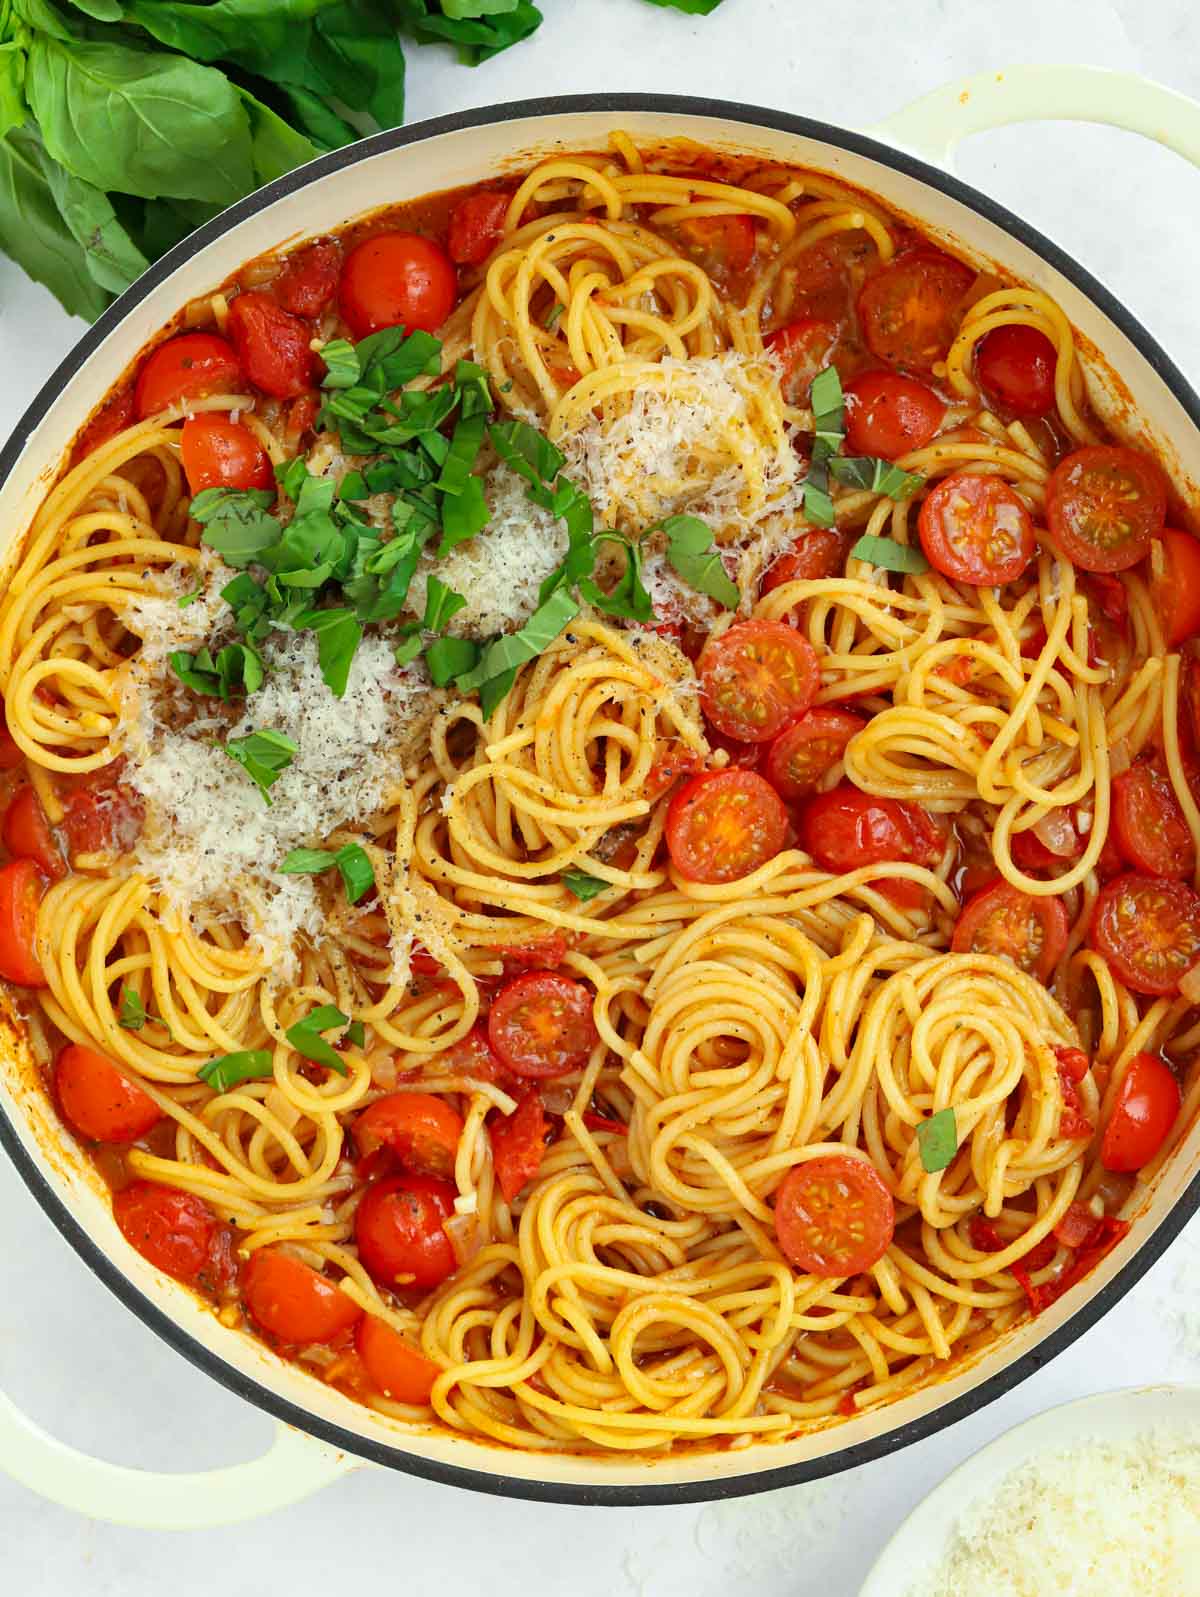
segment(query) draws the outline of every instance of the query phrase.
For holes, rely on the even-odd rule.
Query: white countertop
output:
[[[0,1530],[6,1591],[29,1597],[243,1594],[285,1588],[299,1596],[380,1586],[450,1597],[477,1590],[504,1597],[851,1597],[884,1541],[917,1499],[971,1451],[1026,1416],[1084,1393],[1153,1380],[1200,1381],[1200,1221],[1196,1221],[1117,1308],[1048,1367],[973,1418],[887,1459],[816,1485],[712,1506],[593,1511],[501,1501],[374,1470],[360,1472],[306,1503],[254,1525],[181,1537],[95,1524],[42,1501],[0,1476]],[[1200,17],[1189,0],[1008,0],[1004,6],[965,5],[959,0],[842,0],[826,7],[803,0],[729,0],[708,19],[692,19],[633,0],[541,0],[548,16],[539,36],[474,72],[425,47],[409,55],[409,119],[544,93],[645,89],[719,95],[863,127],[943,81],[1020,61],[1081,61],[1145,73],[1200,98]],[[8,1280],[0,1299],[0,1386],[61,1439],[131,1465],[196,1470],[251,1457],[266,1445],[271,1424],[159,1342],[87,1272],[0,1156],[0,1239]],[[1194,382],[1200,383],[1200,328],[1194,264],[1200,257],[1200,176],[1166,150],[1113,130],[1044,124],[985,135],[962,152],[962,175],[1024,216],[1087,264],[1155,333]],[[0,438],[83,328],[0,258]]]

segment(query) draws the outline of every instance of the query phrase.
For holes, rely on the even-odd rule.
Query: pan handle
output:
[[[1082,65],[1018,65],[944,85],[864,131],[875,138],[919,156],[944,169],[952,171],[957,144],[974,133],[1018,122],[1045,120],[1075,120],[1112,125],[1157,141],[1200,167],[1200,104],[1177,91],[1135,74]]]
[[[0,1469],[42,1496],[89,1517],[149,1529],[201,1529],[247,1521],[303,1499],[362,1464],[358,1460],[280,1422],[270,1448],[257,1459],[224,1468],[192,1473],[159,1473],[110,1463],[90,1456],[54,1439],[0,1392]]]

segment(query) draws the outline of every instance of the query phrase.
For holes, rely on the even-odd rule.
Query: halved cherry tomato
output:
[[[678,231],[689,254],[711,275],[721,279],[746,271],[754,257],[756,240],[753,222],[749,215],[734,214],[697,218],[679,223]]]
[[[975,348],[975,367],[977,380],[988,397],[1016,416],[1031,417],[1044,415],[1054,404],[1057,353],[1051,340],[1038,329],[1028,325],[1010,324],[992,329]]]
[[[1126,1236],[1130,1228],[1129,1222],[1106,1215],[1101,1218],[1088,1241],[1077,1254],[1075,1262],[1057,1278],[1027,1292],[1034,1315],[1042,1312],[1090,1273],[1115,1245]]]
[[[340,249],[332,241],[319,241],[288,257],[283,270],[271,285],[275,298],[284,309],[292,314],[311,319],[319,315],[331,301],[338,282],[340,263]]]
[[[1162,547],[1161,564],[1152,558],[1150,588],[1151,599],[1158,616],[1169,649],[1200,632],[1200,539],[1186,532],[1166,527],[1158,534]]]
[[[1178,1082],[1166,1064],[1157,1056],[1142,1052],[1133,1056],[1120,1083],[1114,1106],[1101,1142],[1101,1163],[1112,1172],[1138,1171],[1158,1153],[1174,1125],[1180,1111],[1182,1100]]]
[[[766,753],[764,775],[786,803],[795,803],[811,794],[821,778],[841,758],[848,742],[868,724],[863,718],[850,712],[832,707],[814,707],[774,739]]]
[[[294,399],[313,386],[316,372],[315,355],[309,346],[313,335],[309,324],[285,310],[265,293],[250,291],[238,295],[230,304],[228,328],[242,365],[251,384],[263,393],[279,399]]]
[[[63,1049],[55,1064],[54,1079],[58,1102],[64,1116],[75,1131],[85,1138],[108,1143],[130,1143],[145,1135],[161,1118],[161,1111],[145,1091],[128,1079],[107,1056],[82,1045],[72,1044]]]
[[[858,312],[866,344],[877,358],[898,366],[926,372],[945,357],[955,337],[965,297],[976,277],[971,268],[935,250],[919,249],[900,256],[866,281],[858,297]]]
[[[489,1042],[506,1066],[518,1076],[533,1079],[556,1077],[584,1066],[597,1037],[591,991],[582,983],[554,971],[531,971],[507,983],[490,1008],[487,1025]]]
[[[1096,1215],[1086,1203],[1072,1202],[1053,1230],[1053,1236],[1061,1245],[1075,1250],[1084,1246],[1102,1230],[1102,1217]]]
[[[698,775],[676,793],[669,804],[666,826],[667,847],[673,865],[685,879],[706,883],[728,882],[747,876],[778,854],[784,845],[788,824],[787,812],[774,789],[756,772],[737,767]]]
[[[449,1074],[456,1074],[473,1079],[497,1084],[507,1089],[512,1084],[512,1075],[491,1046],[483,1022],[478,1022],[470,1032],[438,1057],[439,1066]],[[435,970],[441,968],[435,964]]]
[[[853,284],[853,265],[874,249],[873,244],[863,242],[865,235],[842,232],[816,242],[789,263],[786,273],[793,290],[790,308],[793,312],[841,325],[849,319]]]
[[[1036,544],[1031,516],[1017,494],[997,476],[959,473],[940,480],[923,500],[919,516],[920,541],[926,557],[939,572],[952,580],[974,586],[999,586],[1019,578],[1035,554]]]
[[[813,379],[828,365],[839,336],[838,324],[809,317],[792,322],[769,333],[764,340],[765,347],[772,352],[781,366],[780,385],[785,401],[791,405],[803,407],[809,404]]]
[[[668,793],[681,779],[694,775],[703,763],[700,755],[679,742],[670,741],[659,744],[663,752],[657,755],[645,779],[643,791],[645,798],[652,801]]]
[[[451,260],[459,264],[478,265],[485,261],[501,239],[505,219],[512,196],[507,191],[478,191],[467,196],[454,207],[449,216],[447,247]]]
[[[1052,870],[1079,856],[1083,852],[1084,842],[1078,831],[1073,812],[1067,808],[1053,811],[1055,829],[1054,840],[1057,846],[1053,849],[1032,828],[1010,835],[1010,850],[1014,863],[1025,873],[1042,870]]]
[[[73,466],[131,425],[136,420],[133,388],[125,388],[116,396],[107,402],[80,432],[73,447],[71,462]]]
[[[61,828],[66,837],[70,857],[111,849],[123,852],[130,848],[139,834],[144,817],[144,804],[136,792],[119,780],[121,761],[93,773],[65,799]]]
[[[180,447],[182,461],[192,495],[209,488],[265,489],[274,487],[275,478],[270,459],[250,430],[225,414],[203,413],[186,419],[181,432]]]
[[[356,1348],[369,1377],[382,1394],[396,1402],[413,1405],[428,1405],[434,1383],[441,1371],[440,1366],[427,1359],[381,1319],[374,1315],[365,1315],[359,1324],[356,1336]]]
[[[434,1094],[398,1092],[377,1100],[360,1113],[354,1124],[354,1138],[361,1155],[368,1155],[385,1145],[406,1169],[447,1178],[452,1177],[458,1146],[464,1127],[463,1119],[450,1104]]]
[[[196,398],[215,393],[239,393],[245,389],[245,379],[236,351],[227,340],[214,334],[196,332],[177,336],[157,347],[145,361],[137,377],[134,393],[134,404],[138,420],[154,415],[184,399]]]
[[[1049,530],[1062,552],[1081,570],[1110,573],[1130,568],[1147,555],[1152,539],[1162,537],[1166,511],[1166,481],[1157,463],[1144,454],[1124,446],[1088,446],[1070,453],[1054,470],[1046,487],[1046,513]]]
[[[51,881],[61,879],[66,873],[66,868],[37,793],[31,784],[20,788],[9,803],[3,822],[3,843],[12,856],[32,860]]]
[[[221,1223],[203,1200],[191,1193],[142,1180],[136,1181],[113,1195],[113,1216],[126,1241],[155,1267],[185,1283],[211,1293],[230,1283],[236,1274],[229,1228]]]
[[[697,665],[702,708],[708,720],[725,735],[745,742],[766,743],[809,708],[819,687],[820,675],[817,653],[808,641],[783,623],[761,620],[739,621],[703,649]]]
[[[47,981],[35,951],[35,934],[38,909],[45,890],[44,880],[33,861],[26,859],[17,859],[0,869],[0,976],[18,986],[45,987]]]
[[[761,581],[761,591],[765,594],[786,583],[801,580],[816,580],[841,573],[844,568],[849,542],[846,535],[831,528],[813,528],[794,541],[789,551],[776,560],[766,571]]]
[[[1180,980],[1200,959],[1200,896],[1180,881],[1129,873],[1116,877],[1103,888],[1096,901],[1089,931],[1089,945],[1106,959],[1116,976],[1135,992],[1156,996],[1176,992]]]
[[[416,234],[392,231],[365,240],[350,251],[343,265],[338,294],[341,313],[358,340],[386,327],[402,325],[409,331],[436,332],[454,307],[458,283],[453,263],[436,242]]]
[[[345,1333],[362,1318],[363,1310],[331,1280],[291,1254],[269,1247],[255,1251],[246,1265],[241,1282],[242,1293],[247,1309],[259,1327],[278,1341],[292,1345],[326,1343]]]
[[[956,925],[951,946],[956,953],[976,953],[1008,958],[1020,969],[1046,982],[1065,950],[1069,928],[1068,914],[1060,898],[1049,896],[1031,896],[1002,880],[976,894],[965,906]]]
[[[945,402],[925,384],[890,371],[870,370],[852,379],[845,387],[846,452],[853,455],[871,455],[893,460],[900,456],[925,447],[937,433],[945,414]]]
[[[362,1264],[376,1280],[388,1287],[402,1290],[410,1285],[419,1289],[436,1286],[455,1270],[455,1254],[443,1224],[454,1212],[455,1187],[451,1184],[431,1176],[411,1174],[382,1180],[369,1187],[359,1204],[355,1218],[355,1235]]]
[[[546,1116],[539,1094],[535,1091],[526,1094],[511,1115],[497,1117],[489,1124],[489,1128],[496,1179],[502,1194],[509,1204],[537,1173],[545,1152]]]
[[[917,804],[866,794],[847,782],[827,792],[814,795],[803,805],[800,818],[801,845],[822,868],[838,875],[873,864],[900,860],[930,867],[941,858],[945,844],[929,814]]]
[[[870,1270],[886,1252],[892,1241],[895,1225],[894,1205],[891,1193],[872,1164],[854,1156],[833,1154],[816,1158],[795,1166],[780,1185],[775,1202],[775,1229],[781,1251],[797,1269],[819,1277],[846,1277]]]
[[[1147,875],[1186,879],[1194,873],[1196,859],[1194,842],[1165,770],[1155,761],[1140,760],[1112,781],[1112,814],[1116,843],[1125,859],[1137,870]]]

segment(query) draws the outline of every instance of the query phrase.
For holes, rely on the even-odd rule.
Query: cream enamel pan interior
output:
[[[331,228],[375,208],[527,166],[549,151],[600,148],[614,126],[650,142],[681,138],[829,172],[874,193],[981,264],[993,262],[1054,296],[1081,334],[1093,397],[1122,432],[1122,416],[1135,412],[1174,473],[1176,492],[1200,529],[1200,400],[1163,351],[1085,271],[1015,217],[908,150],[924,150],[943,163],[963,134],[1000,122],[1061,116],[1110,121],[1161,139],[1200,163],[1200,106],[1142,80],[1077,68],[1022,68],[942,90],[866,136],[780,113],[693,99],[613,95],[529,102],[451,117],[374,137],[315,162],[242,202],[176,248],[105,314],[37,396],[0,458],[0,525],[8,559],[85,417],[150,339],[189,300],[216,286],[250,257]],[[1024,1324],[988,1352],[890,1406],[787,1442],[668,1459],[569,1457],[510,1451],[434,1429],[409,1430],[345,1398],[243,1334],[227,1331],[189,1292],[157,1272],[122,1240],[92,1167],[71,1146],[18,1040],[7,1025],[0,1034],[0,1139],[35,1197],[81,1256],[142,1320],[201,1368],[283,1422],[275,1447],[257,1463],[196,1475],[153,1476],[85,1458],[51,1440],[0,1397],[0,1465],[48,1496],[95,1515],[153,1526],[214,1525],[294,1501],[345,1470],[370,1462],[494,1493],[596,1504],[674,1502],[740,1494],[823,1475],[887,1453],[983,1405],[1059,1352],[1128,1290],[1200,1205],[1200,1126],[1188,1129],[1145,1197],[1130,1234],[1092,1276],[1036,1321]]]

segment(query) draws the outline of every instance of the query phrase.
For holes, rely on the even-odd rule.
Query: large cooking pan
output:
[[[1051,294],[1079,330],[1093,398],[1119,431],[1131,407],[1172,470],[1182,499],[1200,511],[1200,400],[1165,352],[1087,271],[1021,220],[947,173],[954,147],[968,132],[1021,119],[1070,118],[1112,123],[1161,140],[1200,165],[1200,106],[1146,81],[1096,69],[1026,67],[946,87],[865,134],[773,111],[691,98],[613,94],[533,101],[456,115],[373,137],[302,168],[233,207],[167,255],[103,316],[37,395],[0,458],[0,535],[11,540],[26,526],[80,423],[155,331],[185,302],[218,284],[246,260],[285,242],[327,230],[358,213],[530,164],[550,148],[595,149],[615,126],[648,141],[677,136],[826,171],[875,193],[981,263],[993,262]],[[628,1505],[734,1496],[809,1479],[865,1462],[927,1435],[1002,1394],[1072,1342],[1130,1289],[1200,1205],[1200,1126],[1184,1137],[1146,1198],[1128,1236],[1087,1280],[1046,1313],[942,1379],[888,1406],[785,1444],[659,1459],[560,1457],[510,1451],[441,1430],[410,1431],[327,1388],[250,1337],[223,1329],[205,1306],[131,1250],[119,1233],[96,1175],[67,1140],[15,1031],[0,1030],[0,1139],[35,1198],[82,1258],[134,1313],[187,1358],[281,1422],[274,1447],[258,1462],[198,1475],[157,1476],[92,1460],[52,1440],[0,1396],[0,1464],[37,1491],[92,1515],[151,1526],[202,1526],[248,1518],[301,1497],[344,1472],[370,1463],[488,1492],[545,1500]]]

